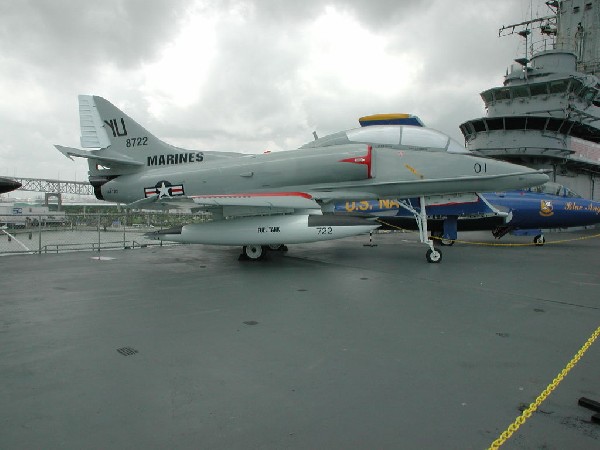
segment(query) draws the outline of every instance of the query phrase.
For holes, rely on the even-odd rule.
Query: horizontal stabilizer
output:
[[[107,149],[102,149],[102,152],[94,150],[88,151],[68,147],[64,147],[59,145],[54,145],[58,150],[70,159],[74,156],[94,160],[101,164],[115,164],[115,163],[123,165],[140,166],[144,166],[144,162],[136,161],[122,154],[113,154]]]

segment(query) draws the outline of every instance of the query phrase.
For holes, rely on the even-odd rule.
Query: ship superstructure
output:
[[[492,88],[480,93],[488,113],[485,117],[470,120],[460,125],[468,149],[498,159],[508,160],[537,168],[552,169],[553,179],[591,198],[600,198],[600,79],[600,0],[566,0],[547,2],[551,15],[500,28],[500,34],[517,34],[525,39],[527,51],[526,57],[517,59],[507,72],[502,86]],[[536,33],[543,39],[535,43],[533,37]],[[534,50],[534,42],[538,47]]]

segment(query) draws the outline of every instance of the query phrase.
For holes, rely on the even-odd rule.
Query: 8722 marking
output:
[[[146,137],[138,137],[136,138],[130,138],[126,140],[126,147],[130,147],[143,146],[148,145],[148,138]]]

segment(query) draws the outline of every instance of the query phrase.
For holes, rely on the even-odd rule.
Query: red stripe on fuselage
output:
[[[191,198],[239,198],[262,197],[300,197],[308,199],[312,199],[312,196],[306,193],[298,192],[273,192],[269,193],[247,193],[225,194],[199,195],[191,196]]]

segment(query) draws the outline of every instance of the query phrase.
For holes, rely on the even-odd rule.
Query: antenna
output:
[[[532,2],[530,2],[530,20],[501,27],[498,33],[499,37],[517,34],[525,39],[525,56],[514,60],[523,66],[525,79],[527,77],[528,65],[530,61],[530,55],[532,58],[536,50],[536,46],[541,47],[545,50],[548,44],[547,40],[549,39],[553,49],[557,31],[557,19],[559,4],[557,0],[544,2],[553,14],[543,17],[533,18],[533,9]],[[535,43],[534,36],[542,37],[539,42]],[[534,35],[534,31],[538,32]]]
[[[525,66],[528,62],[528,38],[531,33],[531,31],[529,28],[525,28],[525,29],[518,32],[517,34],[519,35],[525,39],[525,61],[526,59]],[[530,52],[533,54],[533,51]]]
[[[501,37],[516,34],[526,38],[526,58],[529,54],[533,55],[534,51],[534,36],[528,37],[534,31],[538,31],[541,36],[541,40],[545,50],[547,46],[547,38],[549,38],[553,48],[557,30],[557,20],[560,4],[558,0],[546,1],[545,4],[552,14],[543,17],[533,18],[533,4],[530,0],[530,20],[501,27],[498,34]]]

